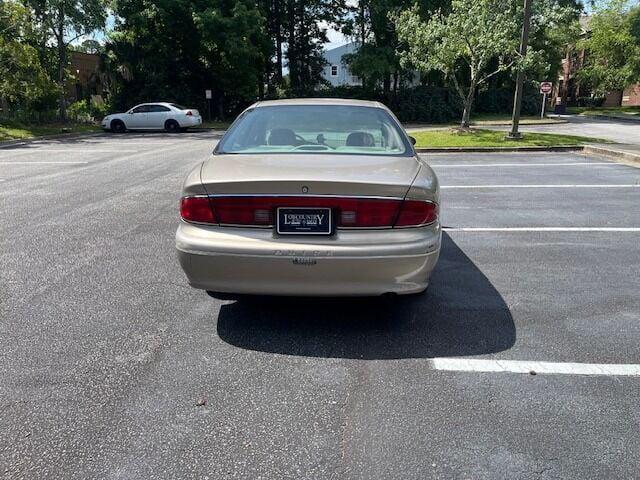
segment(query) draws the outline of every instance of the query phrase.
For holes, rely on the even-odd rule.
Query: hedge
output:
[[[402,122],[447,123],[459,121],[462,115],[462,104],[458,96],[452,89],[444,87],[432,87],[420,86],[399,90],[396,95],[387,99],[381,92],[368,92],[359,87],[342,87],[324,88],[318,91],[314,95],[326,98],[348,98],[374,100],[379,101],[387,105]],[[473,114],[511,114],[513,107],[513,90],[509,88],[491,88],[478,92],[473,108]],[[522,103],[522,115],[534,115],[540,111],[541,99],[537,89],[530,85],[526,85]]]

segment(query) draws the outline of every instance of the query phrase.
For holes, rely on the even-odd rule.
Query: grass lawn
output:
[[[66,133],[79,133],[101,131],[97,125],[83,124],[75,124],[71,123],[63,124],[58,123],[31,125],[27,125],[15,122],[8,122],[0,121],[0,141],[19,139],[24,139],[48,135],[52,135]]]
[[[483,114],[471,117],[471,125],[491,125],[510,124],[512,119],[511,114]],[[566,121],[553,118],[542,118],[538,115],[532,116],[522,116],[520,120],[520,124],[543,124],[566,123]]]
[[[511,125],[511,115],[503,114],[480,114],[482,115],[473,116],[470,120],[470,124],[477,127],[503,125]],[[538,116],[522,116],[520,122],[521,125],[533,124],[548,124],[567,123],[567,121],[563,119],[550,118],[546,117],[542,119]],[[423,126],[436,126],[435,124],[431,124],[419,122],[404,122],[403,124],[405,128],[419,128]],[[459,121],[442,124],[438,124],[437,126],[444,128],[448,126],[452,127],[456,127],[459,125]]]
[[[409,134],[417,140],[416,147],[430,148],[445,147],[503,147],[526,146],[546,146],[579,145],[589,142],[604,142],[603,140],[577,136],[536,133],[523,133],[522,140],[505,140],[506,132],[478,129],[473,129],[468,132],[462,132],[452,129],[418,131]]]

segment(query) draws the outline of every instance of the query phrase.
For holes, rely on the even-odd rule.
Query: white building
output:
[[[324,51],[324,57],[327,63],[324,68],[322,73],[322,77],[333,86],[350,86],[361,85],[361,80],[356,76],[351,74],[347,66],[343,63],[342,59],[343,55],[357,52],[358,44],[353,42],[332,49]]]
[[[324,50],[324,56],[326,63],[321,76],[332,86],[354,86],[363,85],[361,80],[358,76],[353,75],[342,59],[344,55],[357,52],[359,43],[353,42],[328,50]],[[405,78],[402,85],[409,86],[416,86],[420,84],[420,75],[416,70],[410,79]]]

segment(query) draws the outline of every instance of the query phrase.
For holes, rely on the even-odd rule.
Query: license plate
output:
[[[280,234],[287,234],[330,235],[332,232],[332,226],[331,209],[326,208],[281,207],[277,209],[277,232]]]

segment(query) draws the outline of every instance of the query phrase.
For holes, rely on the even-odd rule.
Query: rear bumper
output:
[[[319,296],[373,296],[388,293],[407,294],[421,292],[427,287],[431,273],[438,259],[441,240],[441,230],[439,224],[418,228],[360,231],[344,230],[329,238],[292,237],[280,238],[271,229],[258,229],[202,226],[181,222],[176,234],[176,246],[180,263],[191,285],[196,288],[219,292],[242,294]]]
[[[180,126],[184,128],[187,127],[192,127],[197,126],[202,124],[202,118],[203,117],[194,115],[192,116],[187,116],[180,122]]]

